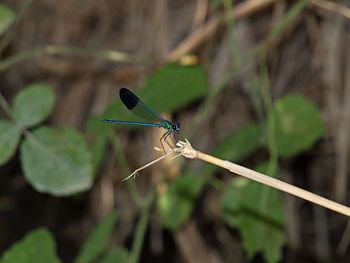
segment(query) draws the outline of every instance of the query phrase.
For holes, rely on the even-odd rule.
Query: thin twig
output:
[[[138,174],[138,172],[158,162],[170,155],[174,153],[174,151],[172,150],[170,151],[158,158],[137,169],[127,177],[122,180],[123,181],[125,181],[131,178],[132,177],[134,177],[134,180]]]

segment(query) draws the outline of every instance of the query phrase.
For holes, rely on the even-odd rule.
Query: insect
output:
[[[141,101],[136,95],[126,88],[122,87],[119,91],[119,95],[121,100],[128,110],[132,111],[136,115],[150,122],[149,123],[117,120],[107,119],[103,119],[102,122],[107,123],[144,126],[153,127],[164,128],[166,131],[160,139],[160,142],[164,152],[165,150],[162,141],[163,141],[171,148],[173,148],[169,141],[167,140],[169,136],[173,141],[175,145],[176,143],[175,133],[181,137],[180,130],[180,124],[176,123],[174,124],[168,120],[162,117],[161,115]]]

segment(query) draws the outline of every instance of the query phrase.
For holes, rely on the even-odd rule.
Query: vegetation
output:
[[[283,194],[277,190],[227,173],[210,165],[181,158],[165,160],[140,172],[135,180],[121,181],[139,167],[161,155],[153,147],[159,147],[160,129],[119,126],[102,123],[102,119],[138,120],[124,108],[117,95],[119,87],[126,85],[149,105],[169,118],[180,122],[182,134],[198,149],[223,159],[238,163],[347,205],[350,139],[350,79],[347,73],[350,63],[347,47],[350,37],[347,27],[350,8],[327,0],[274,1],[270,0],[234,2],[227,0],[167,1],[121,1],[70,0],[58,2],[19,0],[0,3],[0,212],[3,225],[0,262],[73,262],[77,263],[142,262],[285,262],[349,260],[347,218],[314,205]]]

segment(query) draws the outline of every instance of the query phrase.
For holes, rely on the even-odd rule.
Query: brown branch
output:
[[[225,18],[221,15],[216,15],[209,19],[208,21],[193,32],[187,37],[173,50],[169,53],[166,59],[169,61],[175,61],[179,59],[183,55],[192,51],[206,40],[210,38],[214,34]],[[275,2],[280,0],[248,0],[234,7],[228,18],[239,19],[245,17],[261,10],[265,8]]]
[[[329,1],[323,0],[311,0],[311,4],[316,7],[329,11],[339,14],[343,16],[348,19],[350,19],[350,9],[345,6]]]

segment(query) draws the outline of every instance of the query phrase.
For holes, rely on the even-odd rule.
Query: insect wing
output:
[[[159,122],[159,123],[163,121],[163,119],[160,114],[159,114],[154,110],[145,104],[133,93],[129,90],[125,88],[121,88],[119,92],[119,94],[120,98],[125,106],[136,115],[146,120],[155,122]]]

